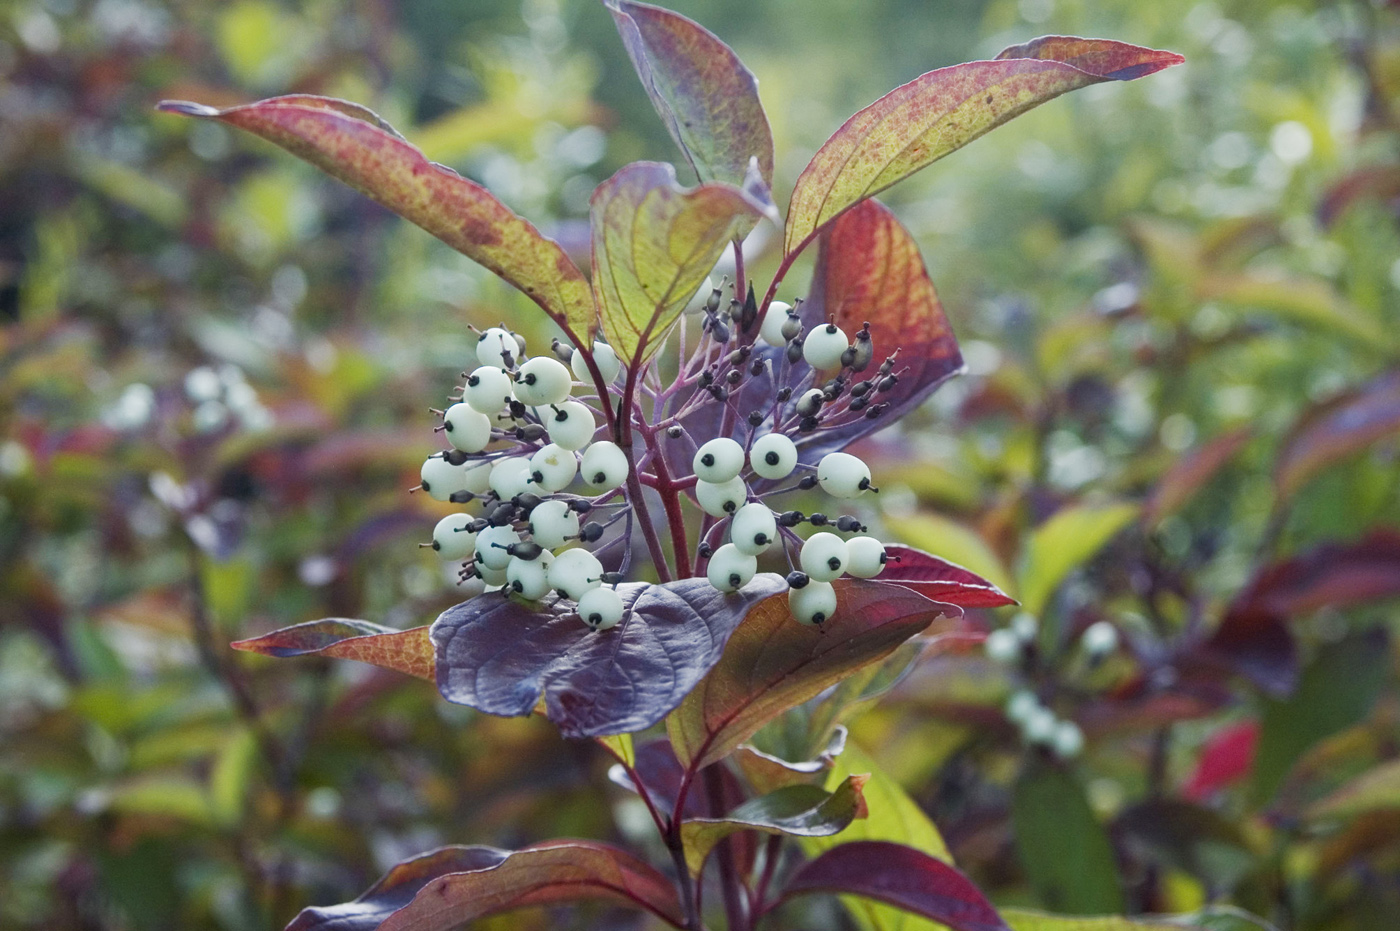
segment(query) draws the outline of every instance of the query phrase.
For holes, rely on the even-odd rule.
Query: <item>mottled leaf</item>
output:
[[[580,338],[594,327],[596,316],[587,280],[556,243],[543,237],[533,225],[504,206],[483,187],[431,161],[367,109],[344,101],[298,94],[224,109],[181,101],[163,101],[158,107],[166,112],[214,120],[251,132],[302,158],[437,237],[523,291],[563,327]]]
[[[827,140],[799,177],[790,203],[784,250],[790,255],[806,245],[824,226],[854,204],[877,193],[1016,116],[1067,91],[1106,81],[1135,79],[1184,61],[1179,55],[1105,40],[1047,37],[1004,50],[996,60],[972,62],[932,71],[893,91],[853,116]]]
[[[1400,809],[1400,760],[1391,760],[1374,767],[1353,779],[1309,808],[1307,814],[1312,819],[1350,818],[1375,811]]]
[[[1065,770],[1045,764],[1031,763],[1014,786],[1012,806],[1013,829],[1021,863],[1033,887],[1044,904],[1055,911],[1092,914],[1121,912],[1125,906],[1114,853],[1106,832],[1098,822],[1079,783]]]
[[[1259,737],[1259,723],[1254,720],[1247,720],[1223,727],[1208,738],[1203,744],[1194,769],[1183,790],[1183,795],[1190,800],[1203,801],[1222,789],[1238,782],[1247,776],[1252,768]]]
[[[434,677],[434,654],[426,626],[401,631],[360,620],[333,618],[303,623],[230,644],[235,649],[279,657],[315,655],[354,660],[397,671],[432,681]]]
[[[1280,496],[1291,497],[1314,477],[1334,464],[1359,453],[1385,437],[1400,433],[1400,373],[1391,372],[1354,391],[1324,405],[1307,416],[1285,441],[1275,466],[1275,480]]]
[[[854,670],[885,657],[906,640],[924,630],[938,617],[957,617],[962,611],[955,606],[937,603],[904,589],[868,580],[839,580],[836,584],[838,607],[833,618],[819,627],[801,625],[791,618],[785,594],[776,595],[757,605],[729,641],[719,662],[666,722],[677,755],[688,767],[699,768],[721,759],[773,717],[821,692]]]
[[[674,168],[668,164],[640,162],[628,165],[596,189],[591,200],[593,284],[604,332],[620,358],[645,361],[661,347],[665,334],[713,268],[721,253],[741,229],[771,210],[771,205],[748,191],[726,183],[712,182],[688,190],[677,183]]]
[[[1252,439],[1253,433],[1249,428],[1240,428],[1217,437],[1186,454],[1176,461],[1158,481],[1143,508],[1143,523],[1149,526],[1174,513],[1192,498]]]
[[[756,158],[763,181],[771,186],[774,162],[772,133],[757,94],[757,81],[729,47],[702,26],[670,10],[630,0],[606,0],[632,62],[655,107],[701,182],[720,181],[739,186],[744,185],[751,160]]]
[[[1121,503],[1104,506],[1070,506],[1059,511],[1031,532],[1020,573],[1018,589],[1025,609],[1035,615],[1042,612],[1056,589],[1072,571],[1093,557],[1138,514],[1137,505]]]
[[[947,863],[907,846],[883,841],[859,841],[838,845],[800,868],[784,888],[784,899],[804,894],[818,893],[851,894],[873,899],[938,922],[956,931],[1007,931],[1007,926],[987,899],[963,874]]]
[[[629,583],[617,587],[628,610],[614,629],[593,633],[577,618],[573,603],[561,600],[530,607],[499,595],[485,595],[448,609],[432,625],[430,635],[436,650],[438,688],[447,699],[495,715],[529,715],[543,697],[546,714],[567,737],[598,737],[637,731],[654,724],[670,712],[718,660],[728,638],[752,607],[786,586],[781,576],[763,572],[739,593],[719,593],[705,579],[691,579],[660,585]]]
[[[960,566],[923,551],[899,545],[888,545],[886,549],[888,560],[877,580],[908,588],[932,599],[966,608],[972,607],[985,608],[1016,604],[1015,600],[984,578]]]

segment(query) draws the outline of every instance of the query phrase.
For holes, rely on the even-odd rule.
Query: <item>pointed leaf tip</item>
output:
[[[190,101],[174,100],[162,100],[156,106],[156,111],[192,117],[203,118],[217,117],[219,112],[216,108]]]

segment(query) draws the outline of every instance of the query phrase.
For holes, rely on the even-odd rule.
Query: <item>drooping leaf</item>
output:
[[[819,785],[826,781],[826,776],[846,747],[847,733],[846,728],[837,726],[825,750],[815,759],[796,762],[785,760],[746,744],[736,748],[731,758],[748,783],[760,794],[766,794],[793,785]]]
[[[426,626],[401,631],[360,620],[333,618],[303,623],[231,644],[234,649],[280,657],[315,655],[354,660],[397,671],[432,681],[435,674],[433,649]]]
[[[955,931],[1007,931],[1007,926],[987,899],[963,874],[947,863],[907,846],[883,841],[860,841],[838,845],[800,868],[784,888],[784,899],[811,893],[851,894],[876,900],[940,923]]]
[[[673,709],[718,660],[728,638],[752,607],[786,586],[781,576],[763,572],[739,593],[719,593],[705,579],[691,579],[660,585],[629,583],[617,587],[627,609],[622,621],[612,630],[593,633],[577,618],[572,602],[556,601],[531,609],[516,601],[488,594],[446,610],[429,631],[437,655],[437,683],[444,698],[494,715],[528,716],[543,697],[546,714],[567,737],[597,737],[633,732],[651,726]]]
[[[1062,912],[1090,914],[1117,913],[1124,909],[1123,895],[1113,849],[1101,824],[1097,820],[1080,785],[1064,769],[1032,762],[1017,781],[1013,791],[1012,822],[1020,862],[1038,896],[1048,908]]]
[[[741,187],[745,183],[751,159],[756,157],[763,182],[771,186],[774,162],[772,133],[758,97],[756,79],[726,44],[700,25],[673,11],[631,0],[606,0],[633,65],[654,105],[701,182],[720,181]]]
[[[1384,437],[1400,433],[1400,373],[1391,372],[1323,406],[1304,419],[1285,442],[1275,467],[1275,481],[1281,496],[1290,498],[1311,479],[1335,463],[1357,454]]]
[[[800,250],[829,222],[861,200],[874,195],[1019,114],[1068,91],[1106,81],[1131,80],[1182,62],[1182,56],[1111,41],[1062,37],[1047,37],[1004,50],[994,61],[970,62],[930,72],[891,92],[853,116],[828,139],[800,175],[791,200],[785,237],[785,254]]]
[[[964,607],[988,608],[1016,604],[1014,600],[989,581],[965,568],[921,550],[897,545],[886,546],[887,562],[883,571],[877,576],[877,580],[908,588],[932,599]]]
[[[1231,431],[1213,439],[1183,456],[1159,479],[1143,509],[1144,525],[1153,525],[1178,510],[1209,482],[1252,438],[1253,432],[1247,427]]]
[[[839,834],[856,819],[866,817],[866,807],[862,795],[864,776],[854,775],[846,778],[830,792],[813,785],[791,785],[745,802],[723,818],[696,819],[687,821],[681,827],[687,864],[693,875],[699,875],[707,858],[717,843],[736,832],[750,831],[799,837],[829,836]]]
[[[721,759],[773,717],[821,692],[850,672],[885,657],[906,640],[926,629],[936,618],[960,616],[958,607],[934,602],[907,590],[868,580],[840,580],[835,583],[839,604],[833,618],[819,627],[802,626],[791,617],[785,595],[777,595],[759,603],[729,641],[720,660],[666,722],[677,755],[688,767],[699,768]]]
[[[1259,723],[1253,719],[1222,727],[1204,742],[1192,774],[1182,791],[1186,798],[1196,801],[1205,800],[1218,791],[1245,778],[1252,768],[1259,737]]]
[[[1031,532],[1020,573],[1018,588],[1025,610],[1037,615],[1044,610],[1054,592],[1069,573],[1093,557],[1138,514],[1137,505],[1121,503],[1104,506],[1073,506],[1062,509]]]
[[[1350,781],[1309,808],[1307,814],[1311,819],[1345,819],[1376,811],[1400,809],[1400,760],[1392,760],[1376,766]]]
[[[308,95],[293,95],[222,109],[181,101],[162,101],[161,111],[217,121],[253,133],[302,158],[437,237],[523,291],[565,329],[581,339],[594,327],[596,316],[588,281],[557,244],[541,235],[533,225],[507,208],[483,187],[431,161],[368,109],[345,101]]]
[[[742,228],[771,211],[771,204],[734,185],[713,181],[688,190],[678,184],[672,165],[640,161],[626,166],[597,188],[591,200],[593,285],[605,335],[621,359],[645,361],[661,347],[665,334],[713,268],[720,255]]]
[[[488,847],[448,847],[399,864],[362,896],[344,905],[305,909],[285,931],[448,931],[476,919],[517,908],[594,900],[650,912],[677,928],[684,923],[672,884],[664,875],[626,851],[601,843],[589,841],[550,841],[512,852]]]

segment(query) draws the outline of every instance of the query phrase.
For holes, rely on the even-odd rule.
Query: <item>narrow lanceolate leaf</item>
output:
[[[628,165],[595,190],[591,202],[593,283],[605,334],[620,358],[643,361],[660,348],[664,336],[734,237],[772,209],[770,203],[735,185],[713,181],[688,190],[677,183],[674,168],[668,164],[640,162]]]
[[[932,599],[964,607],[997,607],[1016,604],[1015,600],[989,581],[958,565],[918,549],[897,545],[886,546],[887,564],[876,580],[908,588]]]
[[[670,10],[630,0],[606,0],[628,53],[651,100],[701,182],[718,181],[743,186],[751,160],[756,159],[763,182],[771,186],[774,161],[772,132],[758,97],[756,79],[726,44],[700,25]]]
[[[158,107],[165,112],[215,120],[253,133],[302,158],[436,236],[524,292],[562,326],[581,339],[597,320],[586,278],[555,242],[544,237],[533,225],[507,208],[483,187],[428,159],[368,109],[341,100],[296,94],[222,110],[184,101],[163,101]]]
[[[681,762],[696,770],[721,759],[771,719],[821,692],[855,670],[884,658],[939,617],[959,617],[961,608],[935,602],[907,590],[868,580],[840,580],[835,583],[839,603],[834,617],[819,628],[801,625],[790,616],[785,593],[760,602],[730,639],[719,662],[667,721],[668,734]]]
[[[587,841],[551,841],[512,852],[486,847],[448,847],[400,864],[353,903],[304,910],[285,931],[447,931],[479,918],[523,907],[597,901],[647,911],[678,928],[684,922],[672,883],[651,866],[623,850],[602,843]]]
[[[1400,809],[1400,758],[1376,766],[1347,783],[1330,795],[1309,807],[1307,815],[1314,819],[1349,818],[1377,811]]]
[[[687,864],[692,874],[698,875],[713,848],[724,838],[741,831],[755,831],[768,834],[801,837],[829,836],[839,834],[856,819],[867,817],[867,810],[861,793],[866,778],[852,774],[830,792],[813,785],[792,785],[748,801],[721,819],[695,819],[683,823],[681,830]]]
[[[332,618],[304,623],[231,644],[235,649],[280,657],[315,655],[359,661],[432,681],[434,677],[434,654],[426,626],[402,631],[360,620]]]
[[[789,207],[784,251],[789,255],[801,249],[828,223],[862,199],[870,197],[1018,115],[1065,92],[1106,81],[1132,80],[1184,61],[1180,55],[1104,40],[1049,37],[1004,50],[995,61],[970,62],[930,72],[891,92],[849,119],[821,148],[799,177]]]
[[[1020,571],[1018,588],[1026,611],[1038,614],[1045,608],[1054,592],[1070,573],[1091,559],[1138,514],[1137,505],[1120,503],[1100,506],[1075,505],[1062,509],[1032,531]]]
[[[844,893],[874,899],[940,923],[955,931],[1008,931],[1008,927],[991,904],[974,884],[955,868],[929,855],[900,844],[880,841],[860,841],[836,846],[799,869],[784,889],[784,899],[811,893]]]
[[[1336,462],[1358,454],[1383,438],[1400,433],[1400,374],[1391,372],[1362,387],[1320,407],[1302,421],[1285,443],[1275,468],[1275,478],[1280,494],[1286,497],[1293,495],[1314,477]]]
[[[448,609],[432,625],[430,635],[436,650],[438,688],[445,698],[494,715],[528,716],[543,697],[546,714],[567,737],[598,737],[634,732],[652,725],[669,713],[715,664],[731,634],[753,606],[786,586],[781,576],[763,572],[739,593],[719,593],[705,579],[691,579],[660,585],[629,583],[617,586],[627,611],[614,629],[595,633],[582,624],[571,602],[561,600],[532,608],[498,595],[485,595]]]
[[[1143,523],[1150,526],[1181,508],[1219,473],[1253,437],[1253,432],[1248,426],[1231,431],[1213,439],[1187,454],[1173,464],[1156,484],[1143,508]]]

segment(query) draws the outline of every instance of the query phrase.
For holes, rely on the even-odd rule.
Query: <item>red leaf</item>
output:
[[[1218,791],[1242,780],[1248,776],[1252,767],[1260,731],[1258,721],[1247,720],[1218,729],[1203,745],[1194,770],[1183,789],[1185,797],[1194,801],[1203,801]]]
[[[934,600],[964,607],[989,608],[1018,603],[986,579],[958,565],[920,550],[900,545],[886,546],[888,560],[884,569],[876,580],[902,586]]]
[[[1172,465],[1157,483],[1143,509],[1143,524],[1151,525],[1176,511],[1188,501],[1218,473],[1244,446],[1253,437],[1250,428],[1240,428],[1215,438],[1187,454]]]
[[[333,618],[304,623],[231,644],[235,649],[279,657],[314,655],[355,660],[432,681],[435,676],[433,649],[426,626],[401,631],[359,620]]]
[[[1281,495],[1287,497],[1295,493],[1316,475],[1335,463],[1360,453],[1384,437],[1400,432],[1400,373],[1392,372],[1318,408],[1305,418],[1285,442],[1275,467],[1275,480]]]

